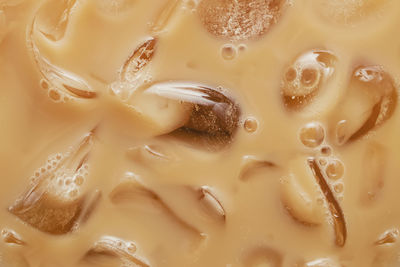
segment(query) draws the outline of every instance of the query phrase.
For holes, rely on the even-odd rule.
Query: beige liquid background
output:
[[[283,266],[294,266],[299,262],[329,257],[341,262],[342,266],[375,266],[373,260],[379,253],[396,254],[397,245],[377,249],[374,243],[382,233],[400,224],[400,209],[398,205],[400,141],[399,109],[387,122],[367,136],[350,144],[336,147],[329,138],[325,142],[332,145],[333,154],[345,164],[343,200],[339,200],[346,220],[348,238],[343,249],[335,246],[332,227],[327,223],[317,227],[304,226],[291,218],[281,204],[280,187],[281,178],[287,171],[289,161],[301,155],[315,155],[316,151],[304,148],[298,137],[298,131],[306,122],[317,121],[327,126],[329,115],[337,108],[336,104],[345,91],[347,83],[354,67],[361,62],[383,65],[397,82],[400,72],[400,40],[398,32],[400,24],[400,1],[389,1],[388,6],[359,23],[348,25],[336,24],[321,15],[313,1],[292,1],[285,9],[282,16],[266,35],[258,40],[237,42],[232,45],[246,44],[246,50],[237,52],[233,60],[225,60],[221,55],[221,47],[230,41],[217,39],[204,29],[195,11],[188,8],[180,9],[160,37],[157,52],[153,59],[150,71],[153,81],[184,80],[225,87],[241,106],[243,118],[255,117],[260,125],[255,133],[249,133],[240,127],[231,146],[223,151],[211,152],[187,146],[177,141],[165,141],[141,135],[141,129],[132,123],[132,114],[108,93],[107,85],[118,78],[118,71],[135,47],[150,35],[150,25],[167,1],[161,0],[133,1],[132,5],[117,13],[103,10],[93,1],[79,1],[63,39],[54,43],[38,38],[39,49],[56,65],[78,74],[92,85],[99,94],[95,101],[54,103],[40,86],[40,77],[26,44],[26,31],[41,1],[25,1],[13,7],[0,3],[6,18],[5,34],[0,44],[0,170],[0,228],[14,229],[27,244],[23,246],[13,246],[0,242],[0,266],[7,266],[7,257],[24,257],[31,267],[70,266],[93,266],[79,261],[101,235],[110,235],[132,241],[138,246],[137,255],[153,266],[246,266],[245,259],[261,246],[278,252],[283,258]],[[91,165],[90,174],[85,185],[87,190],[98,189],[104,193],[96,209],[87,222],[76,232],[61,236],[54,236],[37,231],[6,210],[26,188],[30,177],[46,160],[49,155],[64,151],[97,125],[96,142],[90,158]],[[298,55],[312,48],[325,48],[333,51],[338,59],[334,76],[324,90],[329,90],[332,97],[324,98],[314,115],[288,113],[282,104],[279,88],[284,69]],[[190,233],[161,211],[145,203],[113,205],[108,196],[127,171],[137,173],[144,183],[158,193],[177,215],[203,233],[203,239]],[[375,141],[386,147],[387,158],[384,185],[376,199],[368,205],[360,201],[364,170],[368,168],[362,161],[368,143]],[[195,203],[188,199],[181,186],[206,186],[213,188],[226,212],[226,222],[222,224],[202,214]],[[150,163],[156,172],[126,156],[127,150],[142,144],[158,144],[175,157],[172,163]],[[278,170],[261,169],[246,182],[238,179],[245,154],[276,162]]]

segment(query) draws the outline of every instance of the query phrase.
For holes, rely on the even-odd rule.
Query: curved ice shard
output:
[[[116,205],[120,205],[125,203],[140,204],[150,204],[150,207],[163,211],[166,216],[170,217],[173,221],[179,225],[192,236],[195,240],[200,240],[203,238],[201,232],[193,226],[189,224],[177,215],[165,201],[155,192],[149,188],[144,185],[138,178],[131,175],[129,179],[122,182],[115,187],[110,194],[109,197],[112,203]]]
[[[272,161],[260,159],[254,156],[244,156],[243,158],[243,162],[239,175],[239,179],[243,181],[247,181],[248,180],[258,171],[262,169],[276,169],[278,166],[274,163]]]
[[[126,61],[123,66],[121,72],[121,81],[126,81],[131,82],[138,78],[138,77],[146,66],[149,64],[153,57],[156,50],[157,38],[150,37],[137,47],[132,54]]]
[[[136,245],[132,242],[128,241],[112,236],[102,236],[99,240],[95,242],[88,252],[84,255],[83,261],[92,263],[93,264],[100,264],[104,261],[103,256],[108,257],[117,258],[120,262],[120,266],[129,266],[148,267],[151,265],[147,261],[136,255]]]
[[[336,142],[340,145],[357,140],[377,128],[390,119],[396,108],[398,96],[396,88],[392,78],[381,66],[372,65],[370,66],[359,66],[354,70],[345,95],[339,103],[336,112],[332,115],[331,127],[335,132]]]
[[[314,175],[315,178],[321,190],[325,197],[326,201],[328,205],[328,210],[331,216],[331,219],[333,226],[335,234],[335,242],[337,246],[342,247],[344,246],[346,241],[347,235],[347,229],[345,220],[343,212],[340,206],[325,179],[317,162],[315,158],[309,158],[307,162]]]
[[[35,63],[43,79],[40,85],[49,92],[49,97],[56,102],[60,102],[72,99],[86,99],[95,98],[97,94],[84,79],[75,74],[61,68],[55,65],[42,55],[35,41],[36,34],[42,34],[42,36],[52,41],[56,41],[62,38],[64,35],[65,29],[67,26],[70,14],[74,6],[76,1],[67,1],[65,9],[58,21],[59,25],[55,27],[57,30],[57,35],[41,30],[40,29],[37,22],[40,11],[35,15],[29,28],[27,35],[27,45],[32,54]],[[59,30],[61,26],[64,30]]]
[[[187,105],[190,108],[188,112],[188,117],[182,124],[169,134],[178,138],[183,141],[193,144],[197,144],[204,145],[208,148],[219,148],[224,147],[231,143],[238,127],[240,116],[240,109],[237,103],[227,96],[221,91],[205,85],[187,82],[167,82],[163,83],[158,83],[154,84],[145,90],[143,94],[151,95],[170,100]]]
[[[5,228],[1,230],[1,235],[5,243],[17,245],[25,245],[26,243],[18,233],[13,230]]]
[[[92,195],[87,192],[83,192],[83,186],[88,176],[89,167],[88,158],[93,145],[93,132],[84,136],[80,143],[64,153],[60,153],[50,157],[45,165],[38,169],[32,177],[29,189],[17,199],[14,204],[9,207],[9,211],[26,223],[39,230],[50,234],[59,235],[65,234],[76,230],[88,217],[95,207],[100,197],[100,192],[94,192]]]
[[[301,157],[300,158],[293,160],[289,163],[289,173],[281,178],[281,200],[285,208],[289,214],[295,221],[307,226],[315,226],[320,225],[326,222],[326,207],[323,201],[323,196],[311,170],[307,167],[305,158]]]

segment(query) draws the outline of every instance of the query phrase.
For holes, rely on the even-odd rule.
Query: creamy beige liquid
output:
[[[282,266],[360,267],[400,266],[399,226],[400,116],[397,105],[400,71],[400,2],[395,0],[307,0],[272,1],[266,0],[202,0],[84,0],[68,1],[0,0],[0,163],[2,175],[0,182],[0,266],[58,267],[67,266]]]

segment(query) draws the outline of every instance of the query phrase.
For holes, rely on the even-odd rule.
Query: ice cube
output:
[[[260,247],[253,248],[253,249],[247,252],[243,260],[243,262],[244,266],[249,267],[282,267],[283,265],[283,255],[278,251],[272,248],[264,246],[260,246]]]
[[[59,235],[68,233],[76,229],[87,217],[92,211],[98,202],[99,196],[99,192],[92,193],[92,195],[87,192],[83,192],[82,185],[88,176],[88,157],[93,145],[93,132],[88,133],[90,134],[85,135],[81,142],[64,153],[51,156],[44,166],[38,169],[32,177],[28,190],[24,193],[9,207],[9,211],[26,223],[39,230],[50,234]]]
[[[362,178],[360,186],[360,199],[362,204],[371,204],[371,201],[375,200],[382,189],[384,185],[385,172],[385,168],[387,159],[386,150],[384,146],[376,142],[369,142],[366,148],[362,158]]]
[[[184,1],[185,0],[168,0],[166,4],[164,5],[154,21],[151,30],[152,34],[157,36],[158,35],[164,31],[165,31],[169,24],[172,20]]]
[[[379,236],[378,240],[373,244],[377,245],[386,245],[393,244],[398,241],[400,233],[398,229],[396,228],[392,228],[394,229],[389,229]]]
[[[243,157],[243,161],[241,169],[239,175],[239,179],[243,181],[245,181],[249,179],[257,172],[263,169],[273,169],[278,168],[276,164],[269,160],[263,160],[253,156],[248,155]]]
[[[289,173],[281,179],[281,199],[284,206],[294,220],[305,225],[312,226],[320,225],[326,221],[326,208],[322,193],[319,188],[318,184],[314,177],[312,171],[308,168],[306,159],[303,156],[289,162]]]
[[[370,66],[360,66],[355,69],[351,77],[346,93],[338,104],[336,110],[332,116],[330,124],[331,129],[335,130],[335,135],[337,144],[341,145],[351,141],[358,140],[390,119],[397,105],[397,90],[390,75],[379,66],[372,65]]]
[[[337,59],[333,52],[327,50],[315,49],[306,52],[297,57],[296,59],[287,66],[281,82],[281,94],[284,105],[289,110],[300,110],[306,106],[316,97],[320,90],[322,90],[326,82],[334,73]]]
[[[219,38],[237,41],[255,39],[260,37],[269,31],[272,26],[279,20],[286,1],[284,0],[238,0],[234,1],[228,0],[201,0],[198,6],[198,15],[206,30],[211,34]]]
[[[150,37],[139,45],[133,52],[131,56],[127,59],[122,68],[121,73],[121,81],[129,82],[133,82],[134,80],[138,79],[138,76],[143,75],[143,71],[145,67],[149,64],[153,57],[156,50],[157,38]]]
[[[322,17],[325,21],[336,24],[341,25],[354,25],[375,16],[378,17],[378,15],[388,4],[391,0],[337,0],[333,1],[329,0],[319,0],[312,3],[317,14]]]
[[[240,115],[240,109],[238,105],[221,91],[205,85],[195,83],[183,82],[166,82],[164,83],[158,83],[154,84],[144,91],[144,94],[161,97],[171,101],[172,100],[186,105],[186,109],[190,106],[189,116],[180,127],[169,134],[176,137],[182,141],[208,148],[219,148],[227,146],[232,140],[238,126]]]
[[[343,267],[338,261],[331,258],[321,258],[311,261],[308,262],[304,264],[304,267]]]
[[[202,233],[197,229],[193,226],[188,223],[178,216],[164,200],[155,192],[142,183],[137,176],[133,175],[126,175],[126,179],[125,179],[115,187],[109,195],[111,202],[116,205],[131,204],[137,205],[142,208],[146,207],[149,209],[154,209],[158,210],[162,212],[189,233],[189,234],[197,239],[202,239]]]
[[[25,245],[26,243],[19,234],[15,232],[16,231],[9,229],[5,228],[1,230],[1,235],[5,243],[17,245]]]
[[[133,0],[96,0],[95,2],[97,6],[99,11],[103,14],[110,16],[117,16],[133,8],[134,4],[137,1]]]
[[[71,99],[86,99],[95,98],[97,94],[84,79],[75,74],[55,65],[41,53],[36,43],[36,39],[40,34],[52,41],[56,41],[63,38],[69,19],[70,14],[76,4],[76,0],[60,1],[56,1],[52,0],[45,3],[35,15],[31,23],[27,36],[27,45],[32,54],[38,70],[42,76],[41,87],[47,90],[50,98],[57,102],[62,102]],[[52,14],[56,14],[49,23],[47,16],[49,12]],[[57,12],[52,12],[57,9]]]
[[[83,261],[102,266],[101,265],[110,260],[105,258],[115,258],[111,260],[114,264],[107,266],[118,266],[118,261],[120,266],[132,266],[149,267],[150,265],[147,260],[146,260],[141,257],[136,255],[136,246],[133,242],[124,240],[113,236],[102,236],[90,249],[84,256]],[[117,259],[117,262],[113,261],[113,260]]]
[[[332,224],[335,236],[335,244],[340,247],[344,247],[347,237],[347,228],[345,218],[341,207],[336,199],[327,182],[315,158],[309,158],[307,161],[315,179],[319,186],[324,196],[327,203],[327,207],[330,214]]]
[[[210,216],[221,222],[225,222],[226,218],[226,213],[221,203],[217,198],[215,193],[210,188],[206,186],[202,186],[197,190],[198,194],[198,198],[204,211]]]

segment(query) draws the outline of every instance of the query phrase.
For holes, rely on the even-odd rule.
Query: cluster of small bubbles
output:
[[[237,50],[235,46],[231,44],[226,44],[222,46],[221,50],[221,54],[223,58],[223,59],[227,60],[231,60],[235,58],[237,53]]]
[[[309,123],[308,123],[300,129],[299,137],[301,142],[307,147],[312,148],[314,148],[320,145],[324,140],[325,136],[325,132],[323,126],[319,123],[315,122],[311,122]]]
[[[343,163],[339,160],[337,159],[335,159],[331,161],[326,168],[326,173],[329,178],[333,180],[337,180],[343,177],[344,173],[344,167]]]
[[[244,129],[249,133],[252,133],[257,131],[259,122],[258,124],[258,120],[252,117],[248,117],[250,118],[246,118],[243,125]]]
[[[37,169],[31,177],[32,178],[30,178],[32,182],[35,182],[42,177],[47,177],[49,174],[51,179],[54,175],[54,171],[58,166],[62,158],[62,155],[60,154],[56,154],[58,155],[53,155],[49,157],[44,165]]]
[[[58,103],[66,103],[72,99],[71,96],[68,95],[62,92],[56,88],[49,88],[47,92],[50,99],[55,102]]]

